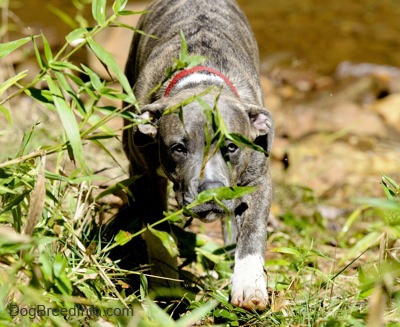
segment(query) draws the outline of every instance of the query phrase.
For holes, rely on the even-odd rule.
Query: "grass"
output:
[[[8,326],[106,326],[110,325],[149,326],[190,326],[194,324],[218,326],[400,326],[400,218],[399,185],[388,176],[381,176],[386,199],[359,199],[355,211],[339,219],[336,231],[318,212],[318,201],[310,189],[293,185],[278,185],[276,201],[283,209],[278,214],[280,227],[270,232],[266,265],[269,283],[270,307],[266,312],[249,312],[229,304],[229,279],[232,272],[232,258],[228,250],[203,234],[177,233],[178,242],[163,243],[170,249],[178,246],[186,288],[175,294],[175,300],[168,303],[156,299],[147,286],[148,267],[141,265],[126,270],[120,261],[111,259],[113,251],[119,251],[131,241],[140,239],[141,230],[135,234],[125,231],[107,239],[107,221],[115,212],[114,202],[107,199],[114,194],[125,200],[130,179],[124,179],[122,174],[111,174],[107,168],[119,165],[121,153],[119,139],[120,132],[110,128],[107,123],[115,117],[125,117],[135,124],[140,120],[122,108],[102,105],[104,98],[137,106],[136,100],[124,76],[113,59],[93,38],[104,29],[114,26],[119,15],[133,14],[124,10],[126,0],[114,1],[112,16],[106,16],[105,1],[93,0],[91,9],[97,25],[89,28],[81,18],[81,25],[68,35],[66,45],[56,52],[51,48],[43,34],[0,45],[0,59],[29,44],[33,45],[40,72],[32,81],[22,83],[26,71],[11,77],[0,85],[0,111],[4,122],[11,126],[19,116],[13,104],[28,98],[43,116],[57,118],[61,127],[56,129],[37,121],[31,121],[20,142],[7,145],[7,156],[2,155],[0,168],[0,324]],[[71,63],[70,58],[78,49],[88,46],[109,70],[113,72],[123,91],[114,88],[112,83],[103,80],[88,67]],[[232,197],[249,190],[237,189],[231,195],[222,190],[216,194],[203,194],[199,201],[206,201],[212,197]],[[179,225],[183,222],[183,211],[171,209],[164,219]],[[184,54],[175,64],[182,68],[190,59]],[[222,123],[218,140],[226,136]],[[137,281],[136,288],[127,284],[131,280]],[[38,41],[43,43],[43,51],[38,51]],[[47,86],[39,89],[39,83]]]

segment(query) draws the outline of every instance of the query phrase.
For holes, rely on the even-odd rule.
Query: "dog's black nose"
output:
[[[224,184],[222,182],[216,181],[205,181],[200,184],[198,189],[199,191],[199,193],[203,191],[217,188],[222,187],[224,187]]]

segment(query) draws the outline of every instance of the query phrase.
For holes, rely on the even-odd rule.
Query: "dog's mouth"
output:
[[[190,209],[190,213],[192,213],[194,217],[199,219],[203,221],[204,222],[211,222],[222,218],[225,214],[225,212],[223,208],[213,202],[209,202],[207,203],[201,204],[194,207]]]

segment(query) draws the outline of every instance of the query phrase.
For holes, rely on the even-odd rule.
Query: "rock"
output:
[[[371,110],[379,114],[383,118],[386,123],[395,129],[400,133],[400,94],[392,94],[382,99],[377,101],[371,106]]]
[[[312,188],[321,199],[328,199],[333,203],[342,203],[346,199],[347,204],[351,198],[370,196],[384,196],[380,182],[382,174],[387,174],[396,180],[400,178],[399,169],[400,147],[390,149],[378,145],[374,151],[363,151],[344,141],[333,141],[332,136],[328,134],[314,134],[306,137],[299,142],[288,144],[286,148],[289,157],[290,167],[285,171],[275,166],[273,170],[274,179],[283,181],[288,184],[302,185]]]
[[[340,208],[333,206],[325,205],[319,204],[321,205],[317,205],[317,210],[321,215],[324,218],[330,220],[334,220],[346,213],[346,210],[342,208]]]
[[[295,87],[298,91],[303,92],[307,92],[313,89],[315,82],[317,78],[317,74],[311,71],[307,70],[302,70],[279,68],[275,68],[271,73],[272,78],[282,84],[287,85],[291,85]]]
[[[388,85],[388,89],[389,93],[400,93],[400,77],[396,78],[394,78],[389,80]]]
[[[287,110],[275,113],[275,120],[278,132],[287,136],[292,139],[299,139],[311,133],[324,132],[329,132],[333,133],[340,132],[347,134],[356,135],[363,137],[373,136],[376,137],[385,137],[387,134],[387,129],[381,118],[377,115],[367,110],[365,110],[356,104],[351,102],[345,102],[329,107],[321,108],[304,105],[299,105]]]
[[[310,107],[303,105],[299,105],[289,109],[276,112],[274,118],[275,120],[276,130],[279,134],[284,135],[292,139],[299,139],[304,136],[310,133],[317,131],[317,127],[316,120],[317,122],[318,109]]]
[[[352,102],[344,102],[338,104],[327,110],[323,110],[317,121],[317,128],[322,131],[337,132],[341,131],[360,136],[370,136],[383,137],[387,136],[387,130],[381,118],[369,111]]]
[[[383,79],[387,79],[396,78],[400,77],[400,69],[394,66],[382,65],[370,63],[355,63],[348,61],[344,61],[339,64],[336,70],[336,76],[341,79],[352,77],[360,78],[367,76],[375,76]]]

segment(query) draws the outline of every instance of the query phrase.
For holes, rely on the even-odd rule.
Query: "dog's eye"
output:
[[[229,143],[227,146],[227,149],[229,153],[235,153],[237,151],[238,147],[237,145],[233,143]]]
[[[186,147],[182,144],[177,143],[177,144],[172,145],[171,149],[173,152],[180,153],[186,153]]]

